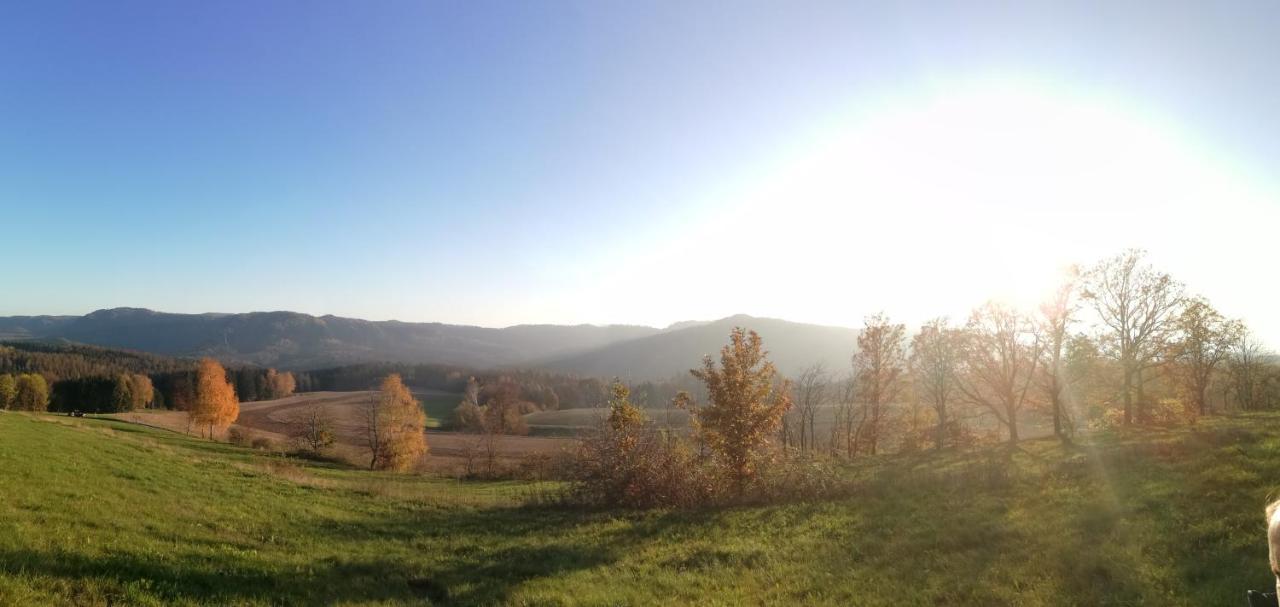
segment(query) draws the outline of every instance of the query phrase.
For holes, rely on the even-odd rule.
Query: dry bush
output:
[[[255,434],[251,431],[245,428],[237,426],[233,426],[228,430],[227,435],[228,442],[243,447],[251,447],[255,438]]]
[[[333,417],[323,403],[312,403],[301,408],[292,415],[289,420],[289,434],[300,453],[310,456],[320,456],[336,442]]]
[[[606,425],[581,442],[568,472],[571,483],[567,497],[569,502],[591,506],[614,506],[640,508],[667,507],[695,507],[715,502],[724,484],[704,461],[700,461],[686,443],[668,436],[651,427],[627,431],[614,430]]]

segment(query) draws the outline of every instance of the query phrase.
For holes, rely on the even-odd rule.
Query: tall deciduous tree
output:
[[[953,422],[950,407],[956,393],[957,373],[960,362],[961,336],[958,331],[949,327],[945,318],[940,318],[927,322],[912,339],[910,366],[917,389],[916,394],[934,411],[937,423],[934,442],[935,449],[943,449],[948,427]]]
[[[1257,410],[1263,408],[1267,400],[1265,385],[1267,377],[1267,361],[1272,357],[1257,340],[1244,331],[1233,345],[1228,362],[1230,390],[1239,408],[1246,410]]]
[[[130,403],[131,409],[137,409],[151,406],[154,401],[155,388],[152,381],[148,375],[134,373],[129,375],[128,379],[132,398]]]
[[[130,411],[134,409],[133,386],[129,374],[122,374],[116,377],[112,394],[111,410],[118,412],[125,411]]]
[[[1036,371],[1039,356],[1040,344],[1032,323],[1014,310],[998,303],[987,303],[972,314],[966,326],[963,350],[961,380],[957,386],[966,399],[990,412],[1009,431],[1009,441],[1012,445],[1018,441],[1018,415],[1029,402],[1030,390]]]
[[[863,329],[857,340],[858,351],[852,357],[857,401],[866,410],[865,435],[868,452],[874,455],[884,432],[889,408],[896,403],[904,385],[906,367],[905,336],[905,325],[891,323],[882,313],[865,318]]]
[[[1208,388],[1218,367],[1230,356],[1233,347],[1244,335],[1244,326],[1241,322],[1226,319],[1202,297],[1188,299],[1176,321],[1176,327],[1179,339],[1175,347],[1176,358],[1180,364],[1180,376],[1199,414],[1204,415],[1209,414],[1208,399]]]
[[[368,399],[362,412],[366,445],[370,452],[370,469],[406,470],[423,457],[428,450],[424,432],[426,417],[419,404],[404,384],[399,374],[392,374],[384,378],[378,391]]]
[[[279,372],[274,369],[268,369],[265,376],[265,381],[268,394],[268,398],[273,399],[285,398],[293,394],[296,388],[296,380],[293,372]]]
[[[16,380],[16,388],[13,408],[18,410],[33,411],[44,411],[48,409],[49,395],[48,385],[43,375],[33,373],[19,375]]]
[[[213,437],[215,429],[225,429],[237,419],[239,414],[239,404],[234,388],[227,378],[226,372],[222,365],[210,358],[204,358],[199,361],[196,376],[194,401],[189,412],[192,421],[203,429],[207,427],[210,437]]]
[[[1141,389],[1142,371],[1150,367],[1166,349],[1177,314],[1183,300],[1183,287],[1167,274],[1157,271],[1143,261],[1144,253],[1140,250],[1130,250],[1114,258],[1101,262],[1089,272],[1082,297],[1091,302],[1106,331],[1102,344],[1107,352],[1120,363],[1125,424],[1131,424],[1134,417],[1134,387]],[[1144,417],[1144,411],[1139,411],[1139,418]],[[1143,407],[1140,397],[1138,404]]]
[[[757,333],[738,327],[731,332],[730,344],[721,349],[719,369],[710,355],[704,358],[702,368],[691,370],[691,374],[706,385],[710,404],[691,409],[692,398],[682,391],[675,400],[678,405],[691,410],[695,431],[727,475],[740,496],[757,471],[757,462],[765,447],[778,428],[782,417],[791,406],[788,382],[775,385],[776,371],[762,347],[762,341]]]
[[[1039,378],[1052,417],[1055,436],[1064,441],[1070,441],[1068,415],[1065,409],[1069,381],[1067,359],[1067,349],[1070,337],[1069,329],[1075,321],[1076,301],[1080,272],[1074,267],[1068,270],[1067,275],[1050,299],[1040,306],[1038,321],[1039,334],[1043,337]]]
[[[522,408],[528,405],[520,399],[521,392],[520,385],[508,378],[503,378],[495,384],[485,405],[482,409],[482,416],[486,433],[502,435],[522,435],[528,433],[528,427],[522,414]]]

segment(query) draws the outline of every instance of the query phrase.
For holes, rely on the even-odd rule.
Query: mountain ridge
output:
[[[626,324],[594,325],[521,324],[498,328],[430,322],[382,321],[284,311],[171,313],[142,308],[121,307],[96,310],[82,316],[0,316],[0,339],[60,339],[78,343],[182,357],[210,356],[228,362],[302,370],[371,362],[449,364],[478,368],[528,367],[598,376],[661,378],[696,365],[704,354],[712,354],[727,342],[728,331],[739,325],[759,331],[783,372],[820,360],[830,365],[839,351],[846,361],[858,332],[850,329],[739,315],[711,321],[680,321],[663,328]]]

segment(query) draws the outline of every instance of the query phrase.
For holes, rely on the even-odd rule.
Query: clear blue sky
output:
[[[1175,140],[1191,155],[1221,163],[1216,177],[1250,191],[1242,208],[1275,211],[1274,178],[1280,163],[1280,4],[1273,2],[922,3],[788,2],[166,2],[8,2],[0,10],[0,255],[5,259],[0,314],[75,313],[126,305],[185,312],[284,309],[362,317],[504,325],[526,322],[660,323],[744,312],[847,325],[878,309],[925,315],[918,288],[921,242],[910,237],[930,211],[946,208],[947,192],[903,216],[881,214],[892,202],[836,182],[846,160],[826,137],[833,132],[867,133],[935,148],[928,137],[902,140],[894,129],[920,120],[893,113],[904,106],[944,120],[963,138],[966,110],[951,111],[953,90],[984,100],[1048,99],[1047,114],[1027,114],[1028,123],[1050,122],[1061,108],[1102,107],[1109,120],[1133,115],[1156,126],[1147,142]],[[1221,277],[1229,257],[1189,259],[1207,227],[1192,221],[1164,227],[1133,225],[1087,244],[1055,228],[1028,241],[1033,224],[1013,225],[1032,249],[1062,240],[1061,251],[1108,252],[1120,245],[1142,246],[1229,311],[1265,325],[1252,301],[1277,293],[1237,286],[1262,264]],[[765,264],[761,281],[791,294],[756,298],[740,290],[749,274],[704,278],[744,238],[759,237],[782,261]],[[834,207],[807,208],[803,192],[744,203],[812,160],[816,149],[836,149],[823,161]],[[824,244],[811,251],[806,222],[785,219],[793,204],[808,210]],[[889,265],[878,283],[853,288],[860,265]],[[1000,205],[966,228],[989,242]],[[950,314],[976,303],[977,291],[933,307]],[[898,181],[927,181],[936,167],[924,162]],[[881,244],[918,251],[899,268]],[[1028,202],[1030,215],[1046,219],[1067,209]],[[1201,199],[1175,211],[1193,217],[1218,202]],[[965,239],[952,238],[935,256],[955,259]],[[983,256],[1026,258],[1025,252],[982,248]],[[902,235],[864,247],[866,233]],[[1142,200],[1138,209],[1160,209],[1160,200]],[[1150,176],[1178,163],[1147,166]],[[981,188],[956,200],[986,197]]]

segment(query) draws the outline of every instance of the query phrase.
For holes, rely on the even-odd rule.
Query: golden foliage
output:
[[[239,403],[233,386],[227,379],[225,370],[216,360],[205,358],[199,362],[196,376],[195,397],[189,414],[193,422],[203,427],[208,427],[211,435],[214,429],[225,429],[237,419],[239,414]]]
[[[266,373],[266,381],[271,399],[285,398],[293,394],[296,388],[296,379],[292,372],[278,372],[274,369],[268,369]]]
[[[47,411],[49,400],[49,391],[48,384],[43,376],[37,373],[19,375],[16,380],[16,388],[12,408],[17,410],[36,411]]]
[[[706,384],[711,404],[692,409],[690,396],[683,392],[677,399],[677,405],[691,410],[696,435],[709,449],[740,495],[746,484],[756,473],[758,460],[779,427],[783,416],[791,406],[788,381],[775,386],[776,371],[763,348],[758,333],[738,327],[730,334],[731,343],[722,349],[719,370],[710,356],[704,358],[703,367],[690,372]]]
[[[419,403],[404,384],[399,374],[390,374],[382,381],[379,392],[369,401],[365,411],[367,445],[371,452],[370,468],[403,471],[409,469],[426,455],[428,448],[424,434],[426,417]]]
[[[884,315],[876,314],[865,319],[864,328],[857,339],[858,349],[851,361],[855,375],[856,401],[865,408],[864,429],[866,446],[870,454],[875,455],[888,421],[889,408],[896,403],[905,385],[906,364],[907,360],[904,347],[905,325],[892,323]]]

